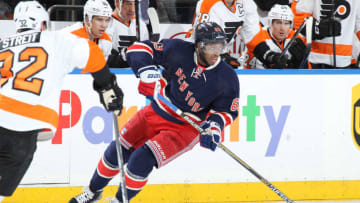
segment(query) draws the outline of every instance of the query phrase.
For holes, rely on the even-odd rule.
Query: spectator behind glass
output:
[[[2,0],[0,0],[0,20],[11,20],[13,17],[12,10],[10,6]]]

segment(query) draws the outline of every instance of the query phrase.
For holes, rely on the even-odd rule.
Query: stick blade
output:
[[[151,7],[147,9],[147,11],[149,18],[150,23],[152,30],[151,39],[149,40],[157,42],[160,38],[160,25],[158,15],[155,9],[156,8]]]

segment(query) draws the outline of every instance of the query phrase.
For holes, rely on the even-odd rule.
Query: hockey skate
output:
[[[100,200],[102,195],[102,191],[93,192],[87,187],[86,186],[83,190],[83,193],[80,194],[72,198],[69,202],[70,203],[95,203],[99,200]]]

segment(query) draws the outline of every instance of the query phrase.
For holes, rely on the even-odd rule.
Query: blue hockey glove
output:
[[[160,72],[155,65],[149,65],[151,66],[146,66],[139,69],[137,73],[138,77],[140,77],[140,83],[139,81],[138,89],[139,93],[140,93],[146,96],[153,96],[156,82],[160,80],[161,74]]]
[[[203,121],[200,126],[204,131],[203,133],[200,133],[200,144],[201,146],[212,150],[214,152],[220,140],[221,129],[219,124],[215,122]]]

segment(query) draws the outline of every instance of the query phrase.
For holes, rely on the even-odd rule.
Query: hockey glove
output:
[[[107,63],[110,67],[115,68],[125,68],[129,67],[129,66],[126,61],[126,53],[127,47],[120,47],[119,50],[113,49],[112,48],[111,53],[108,58]]]
[[[266,56],[265,59],[265,65],[270,69],[281,69],[285,68],[287,63],[288,57],[286,54],[281,57],[280,58],[281,53],[278,53],[270,51]]]
[[[319,21],[314,18],[313,29],[313,39],[322,39],[326,37],[339,36],[341,35],[341,23],[336,19],[326,18],[328,19],[322,19]]]
[[[299,38],[296,38],[294,42],[290,48],[289,49],[290,54],[292,55],[291,60],[291,64],[293,65],[288,65],[288,68],[297,68],[300,64],[302,60],[305,56],[306,50],[306,46],[303,41]]]
[[[221,130],[220,126],[218,123],[211,121],[212,122],[206,121],[205,121],[201,123],[200,127],[204,130],[203,133],[200,133],[200,145],[213,151],[215,151],[216,148],[220,140]]]
[[[103,105],[105,109],[109,112],[109,111],[113,111],[116,115],[120,115],[123,107],[123,93],[121,89],[117,84],[115,75],[113,75],[112,80],[106,87],[99,87],[94,81],[93,86],[93,87],[98,93],[100,97],[100,101]]]
[[[240,64],[237,59],[229,55],[231,54],[227,53],[223,53],[225,54],[221,54],[221,58],[228,64],[232,66],[233,69],[237,69],[240,65]]]
[[[140,81],[138,87],[138,92],[146,96],[153,96],[156,82],[161,78],[161,74],[160,72],[155,65],[149,65],[151,66],[146,66],[139,69],[137,73],[137,76],[140,77]]]

